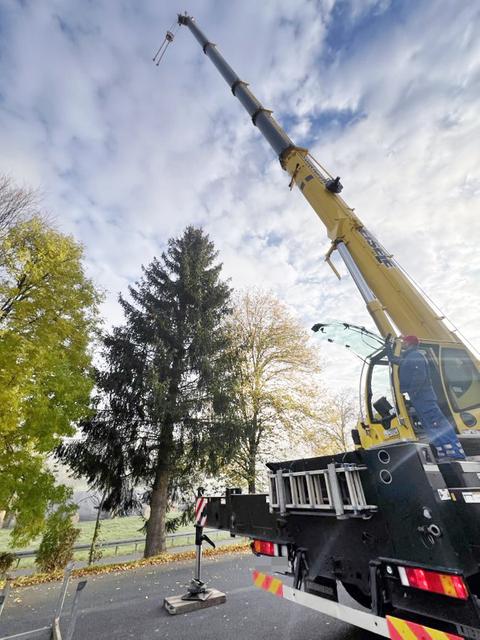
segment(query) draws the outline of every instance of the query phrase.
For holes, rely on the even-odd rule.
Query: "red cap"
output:
[[[417,336],[413,335],[410,335],[406,336],[402,336],[402,340],[405,345],[412,346],[418,346],[419,344],[419,340]]]

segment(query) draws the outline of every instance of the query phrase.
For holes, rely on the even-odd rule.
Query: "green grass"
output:
[[[102,541],[106,542],[118,540],[125,540],[144,537],[144,533],[140,530],[145,522],[139,515],[108,520],[102,520],[100,535]],[[81,532],[75,545],[89,544],[92,538],[95,522],[79,522],[76,526]],[[115,547],[109,547],[102,549],[103,557],[127,556],[135,552],[135,544],[118,547],[117,554]],[[170,541],[168,546],[183,546],[187,544],[193,544],[194,538],[193,533],[194,529],[193,525],[187,525],[178,529],[177,533],[192,531],[192,537]],[[9,549],[9,530],[0,530],[0,551],[19,551],[22,549]],[[20,568],[34,567],[35,559],[30,557],[21,559]],[[88,550],[75,552],[75,561],[88,560]],[[30,542],[26,549],[37,549],[40,543],[40,537]],[[137,552],[142,553],[142,543],[139,542]],[[230,534],[226,533],[223,537],[227,538]]]
[[[144,523],[143,519],[139,516],[133,516],[122,518],[116,518],[109,520],[103,520],[101,524],[101,537],[106,541],[128,539],[141,537],[143,534],[139,531]],[[91,540],[95,524],[94,520],[93,521],[81,522],[75,525],[81,532],[76,544],[88,544]],[[8,530],[0,530],[0,552],[9,549],[10,533]],[[40,543],[42,537],[38,537],[30,542],[27,549],[37,549]]]

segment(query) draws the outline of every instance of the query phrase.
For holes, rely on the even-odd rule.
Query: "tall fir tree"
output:
[[[130,291],[131,300],[119,297],[127,319],[125,325],[115,329],[105,341],[105,354],[106,369],[100,377],[99,388],[105,399],[104,414],[108,412],[110,424],[120,438],[123,445],[124,472],[131,482],[149,487],[150,515],[147,525],[145,556],[151,556],[165,550],[168,505],[176,491],[190,487],[198,472],[214,472],[232,457],[234,446],[234,426],[230,416],[230,405],[232,378],[227,355],[228,338],[224,322],[230,311],[230,289],[226,282],[221,280],[221,269],[213,243],[201,229],[188,227],[180,238],[169,240],[167,251],[143,270],[143,276]]]

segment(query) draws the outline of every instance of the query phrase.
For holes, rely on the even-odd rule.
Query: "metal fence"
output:
[[[109,541],[102,541],[98,544],[98,548],[115,548],[114,556],[118,556],[118,552],[121,547],[130,546],[134,547],[134,553],[137,553],[139,545],[145,544],[145,537],[133,538],[133,539]],[[167,536],[167,547],[170,548],[176,546],[193,546],[195,537],[195,531],[174,533]],[[38,550],[28,550],[22,551],[14,552],[16,557],[16,568],[18,568],[22,559],[36,556]],[[214,529],[205,529],[204,532],[215,539],[225,539],[231,536],[226,532]],[[74,552],[89,550],[91,545],[89,544],[74,545]],[[182,544],[177,543],[183,538]]]

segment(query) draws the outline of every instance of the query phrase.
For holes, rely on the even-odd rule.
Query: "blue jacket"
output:
[[[430,441],[436,448],[436,455],[438,459],[450,458],[455,459],[465,459],[465,454],[452,425],[442,412],[439,406],[430,375],[427,358],[418,348],[412,348],[403,353],[402,358],[395,358],[394,364],[399,364],[399,371],[400,389],[402,393],[408,393],[411,402],[423,427],[427,433]]]
[[[399,371],[400,389],[402,393],[407,393],[412,401],[417,397],[426,400],[437,400],[433,387],[429,372],[427,359],[421,351],[417,348],[410,348],[402,357],[400,363]]]

